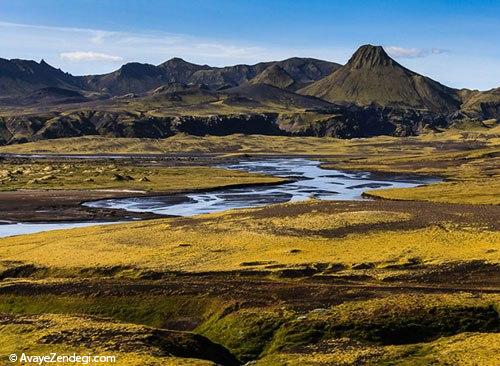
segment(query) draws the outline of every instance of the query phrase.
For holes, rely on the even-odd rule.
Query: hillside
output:
[[[496,119],[500,114],[500,87],[482,92],[476,90],[472,91],[468,90],[461,90],[461,95],[464,102],[461,109],[468,114],[475,114],[482,119]]]
[[[374,103],[384,106],[397,106],[424,109],[440,113],[446,113],[459,109],[461,102],[457,90],[445,86],[431,79],[416,73],[404,67],[388,56],[381,46],[363,45],[355,52],[346,65],[335,71],[330,75],[300,90],[299,93],[315,96],[333,102],[352,102],[362,105],[367,105]]]
[[[243,98],[271,107],[273,104],[277,106],[282,106],[286,108],[331,108],[332,104],[320,99],[308,96],[305,96],[294,93],[275,86],[263,83],[253,83],[225,90],[220,92],[221,94],[229,96],[231,98],[229,102]],[[228,102],[226,98],[226,103]]]
[[[204,84],[215,90],[221,88],[238,86],[256,77],[274,64],[286,71],[296,84],[303,85],[321,79],[340,66],[336,63],[308,58],[293,58],[282,61],[265,62],[252,65],[239,65],[223,67],[211,67],[207,65],[197,65],[178,58],[173,58],[157,66],[149,64],[133,62],[125,64],[117,70],[110,73],[98,75],[74,76],[57,69],[42,61],[38,63],[34,61],[16,59],[12,60],[0,59],[0,97],[16,95],[34,91],[41,88],[56,87],[89,92],[96,92],[111,96],[115,96],[132,93],[137,94],[145,93],[168,83]]]
[[[261,76],[263,72],[269,73],[269,68],[275,67],[287,75],[288,78],[293,79],[293,83],[300,85],[304,85],[321,79],[340,67],[337,63],[309,58],[302,58],[294,57],[282,61],[274,62],[263,62],[253,65],[240,65],[218,68],[212,68],[198,71],[194,73],[190,79],[190,83],[211,85],[224,88],[237,86],[251,81],[257,79],[255,82],[263,82],[266,78],[265,74]],[[270,85],[279,86],[271,82]]]
[[[117,95],[131,93],[144,93],[165,84],[174,82],[187,83],[191,75],[196,71],[208,68],[208,66],[201,66],[190,63],[178,58],[174,58],[156,66],[148,64],[134,63],[129,63],[124,65],[118,70],[108,74],[100,75],[92,75],[82,77],[84,87],[90,90],[108,93],[112,95]]]
[[[283,89],[288,90],[294,89],[296,82],[283,68],[278,65],[274,64],[265,69],[264,71],[250,81],[250,83],[255,84],[263,83],[279,88]]]
[[[28,93],[44,87],[57,87],[71,89],[80,89],[82,86],[81,79],[64,72],[49,65],[43,59],[39,62],[28,60],[15,59],[9,60],[0,58],[0,97],[8,95]]]

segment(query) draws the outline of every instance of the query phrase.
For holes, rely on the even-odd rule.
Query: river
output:
[[[102,208],[124,209],[133,212],[150,212],[163,215],[188,216],[221,211],[229,209],[261,206],[269,204],[303,200],[311,198],[322,200],[361,200],[363,191],[380,188],[396,188],[411,187],[440,181],[439,179],[426,177],[391,174],[376,174],[368,172],[349,172],[337,170],[322,169],[319,161],[302,158],[279,158],[275,159],[249,160],[219,166],[228,169],[232,169],[265,174],[292,179],[292,182],[284,184],[223,189],[212,191],[181,194],[181,203],[172,204],[172,196],[142,197],[109,199],[83,203],[87,207]],[[100,224],[104,223],[75,222],[73,223],[21,223],[0,225],[0,237],[51,230]]]

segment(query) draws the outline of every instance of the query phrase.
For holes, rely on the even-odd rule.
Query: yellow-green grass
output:
[[[405,188],[373,190],[365,192],[365,195],[373,197],[395,200],[413,200],[437,202],[462,203],[469,204],[500,204],[500,178],[495,179],[459,181],[447,182],[412,188]]]
[[[94,154],[98,153],[109,154],[128,153],[149,154],[185,152],[242,153],[310,154],[317,155],[327,155],[348,153],[352,155],[378,153],[396,156],[415,154],[428,154],[435,152],[450,150],[460,150],[459,144],[469,144],[468,148],[476,149],[480,147],[492,147],[500,145],[500,133],[497,128],[474,131],[451,131],[427,134],[416,137],[397,137],[381,136],[372,138],[342,139],[330,138],[247,135],[235,134],[227,136],[195,136],[180,134],[164,139],[130,138],[114,138],[99,136],[88,136],[48,140],[12,145],[0,146],[0,153],[13,153]]]
[[[184,152],[209,153],[296,153],[300,154],[322,152],[327,154],[340,148],[343,152],[342,147],[347,145],[349,141],[329,138],[314,138],[249,135],[242,135],[238,134],[227,136],[207,136],[203,137],[179,134],[165,139],[113,138],[98,136],[88,136],[73,138],[66,138],[54,140],[43,140],[35,142],[14,145],[0,146],[0,153],[35,153],[94,154],[98,153],[113,154],[124,153],[151,154]]]
[[[446,338],[458,333],[482,331],[486,333],[466,334],[456,337],[461,343],[470,336],[476,339],[471,344],[484,347],[485,351],[480,360],[484,362],[492,362],[495,358],[493,353],[499,349],[495,343],[499,338],[498,306],[500,302],[499,295],[484,295],[476,298],[469,294],[437,295],[421,295],[395,295],[373,300],[348,302],[328,309],[319,309],[300,317],[290,318],[273,333],[272,340],[268,342],[263,352],[262,365],[270,364],[315,365],[324,362],[345,365],[365,364],[378,364],[383,361],[394,362],[409,358],[415,362],[405,364],[427,364],[436,353],[454,353],[451,359],[470,362],[476,359],[466,357],[468,353],[460,353],[458,346],[454,351],[449,348],[453,338]],[[294,356],[299,358],[294,361]]]
[[[496,145],[469,150],[457,151],[437,151],[424,149],[417,151],[403,151],[398,154],[380,152],[353,160],[345,159],[341,161],[330,159],[324,164],[324,168],[341,168],[349,170],[364,170],[391,173],[396,172],[410,174],[420,174],[432,176],[439,176],[445,178],[444,182],[413,188],[387,189],[367,191],[368,195],[385,199],[408,200],[473,204],[500,204],[500,150]]]
[[[0,152],[21,153],[63,153],[67,154],[124,153],[174,153],[178,152],[205,153],[214,153],[221,157],[247,154],[256,155],[263,154],[314,155],[322,158],[325,168],[439,176],[460,183],[452,184],[440,184],[426,188],[385,191],[378,196],[384,198],[479,204],[497,204],[500,193],[498,186],[500,170],[500,133],[496,127],[478,129],[470,131],[452,130],[440,133],[430,133],[415,137],[402,138],[382,136],[376,138],[344,140],[329,138],[240,135],[195,137],[197,136],[178,135],[165,139],[145,139],[111,138],[93,136],[45,141],[0,147]],[[375,196],[379,193],[369,192]]]
[[[387,352],[391,350],[413,350],[410,355],[416,359],[427,355],[426,347],[438,348],[434,340],[465,332],[476,332],[478,344],[484,342],[483,347],[490,347],[488,332],[496,333],[500,328],[498,313],[500,299],[497,294],[472,295],[467,293],[443,294],[387,294],[383,297],[366,300],[350,301],[337,305],[307,311],[290,309],[286,303],[274,305],[250,306],[240,303],[194,296],[180,296],[149,293],[144,295],[121,296],[108,296],[101,294],[87,298],[76,295],[1,295],[0,312],[8,312],[15,318],[32,320],[31,331],[40,334],[35,325],[45,328],[48,334],[56,334],[61,330],[59,322],[51,319],[75,319],[71,327],[66,326],[66,332],[78,332],[82,323],[88,319],[86,335],[105,328],[110,336],[105,344],[109,347],[115,342],[127,344],[131,337],[131,328],[144,331],[145,327],[136,327],[129,324],[117,325],[109,321],[102,322],[98,328],[93,324],[97,318],[88,318],[89,315],[110,317],[125,323],[150,324],[152,319],[155,326],[168,327],[170,319],[174,324],[177,319],[197,320],[199,324],[193,331],[227,348],[242,361],[262,358],[267,361],[278,359],[301,352],[301,359],[311,361],[339,357],[339,361],[360,362],[356,357],[368,350],[377,349],[388,356],[383,359],[395,361],[409,352]],[[33,346],[24,336],[18,345]],[[155,350],[153,344],[143,347],[150,352]],[[62,314],[38,317],[32,316],[48,313]],[[7,328],[4,332],[16,332],[15,328]],[[117,329],[123,330],[125,334],[114,334]],[[413,344],[410,346],[389,346],[397,344]],[[51,318],[50,327],[43,323]],[[4,335],[0,326],[0,341]],[[381,356],[379,352],[369,357]],[[327,343],[326,351],[321,345]],[[483,338],[478,332],[485,332]],[[344,345],[345,349],[337,348]]]
[[[472,295],[465,293],[456,294],[415,294],[395,295],[369,300],[347,302],[327,308],[316,309],[306,312],[295,311],[284,306],[251,307],[233,310],[232,312],[222,311],[202,323],[195,331],[224,346],[244,361],[284,352],[292,352],[309,347],[308,354],[316,354],[314,348],[318,342],[348,338],[352,341],[359,341],[361,346],[368,347],[375,345],[407,344],[432,341],[441,337],[464,332],[498,332],[500,328],[498,313],[500,299],[498,295]]]
[[[39,161],[31,164],[0,164],[0,191],[24,189],[60,189],[71,190],[120,189],[150,191],[173,191],[199,189],[245,184],[280,183],[283,179],[263,175],[203,166],[173,167],[151,167],[125,166],[117,164],[89,163],[64,163]]]
[[[114,356],[116,361],[111,364],[118,365],[136,366],[143,365],[166,365],[171,366],[178,365],[195,366],[216,365],[213,362],[196,358],[197,351],[193,350],[190,358],[168,356],[168,346],[162,346],[162,342],[155,339],[154,329],[132,324],[116,323],[104,319],[76,316],[46,314],[38,316],[0,316],[0,364],[12,364],[7,362],[9,355],[16,354],[19,361],[23,352],[28,356],[43,355],[50,355],[55,352],[60,356],[69,356],[75,354],[81,356]],[[177,332],[172,332],[165,337],[171,342],[171,348],[186,348],[185,353],[189,353],[188,349],[191,343],[198,345],[190,339],[190,335]],[[87,364],[95,364],[88,359]]]
[[[339,263],[349,265],[368,262],[381,266],[413,260],[430,264],[458,261],[483,260],[498,263],[500,259],[500,233],[481,222],[472,222],[467,225],[456,225],[450,222],[440,222],[424,227],[390,230],[391,223],[405,222],[411,215],[382,211],[324,212],[319,210],[325,205],[336,204],[311,201],[302,203],[291,203],[254,209],[237,210],[185,218],[166,219],[116,225],[101,226],[49,232],[0,239],[0,259],[4,261],[19,261],[52,268],[67,268],[128,266],[165,271],[181,271],[192,272],[240,270],[257,266],[261,263],[272,263],[291,267],[311,263]],[[374,224],[377,230],[356,230],[360,223]],[[336,230],[344,227],[346,235],[327,235],[328,231]],[[290,214],[296,208],[306,209],[300,216]]]
[[[414,343],[425,340],[431,340],[443,335],[449,335],[454,333],[481,329],[483,331],[498,331],[500,327],[497,310],[500,304],[500,296],[496,294],[491,295],[475,296],[465,293],[456,294],[414,294],[394,295],[376,299],[346,302],[342,304],[318,311],[312,311],[303,317],[289,322],[275,333],[273,339],[268,345],[267,352],[272,353],[278,350],[293,349],[305,341],[309,341],[308,329],[314,328],[322,336],[315,338],[318,340],[332,337],[347,336],[354,339],[382,344],[395,344]]]
[[[167,296],[160,294],[143,293],[135,295],[119,296],[108,295],[104,296],[96,296],[49,294],[23,295],[7,294],[0,295],[0,313],[35,315],[50,313],[55,314],[82,314],[112,318],[118,321],[162,328],[168,327],[169,320],[188,319],[194,323],[201,323],[217,312],[228,307],[231,303],[226,304],[220,299],[203,295],[175,295]],[[50,279],[48,280],[30,280],[34,287],[44,283],[49,283],[56,286],[67,284],[72,285],[71,279]],[[15,284],[16,279],[3,282],[6,286]],[[27,280],[17,280],[25,284]],[[123,279],[124,283],[129,280]]]
[[[256,362],[254,366],[318,366],[329,365],[344,366],[367,365],[385,365],[420,366],[437,365],[446,366],[450,365],[459,366],[498,366],[498,356],[500,352],[500,333],[486,333],[468,332],[441,338],[431,342],[408,345],[396,345],[385,346],[356,342],[346,338],[333,339],[320,345],[330,350],[315,350],[312,346],[310,351],[277,353],[262,358]]]

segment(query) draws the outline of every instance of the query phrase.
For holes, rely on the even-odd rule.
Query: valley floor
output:
[[[121,162],[60,162],[54,157],[29,163],[8,155],[1,165],[6,177],[16,176],[16,180],[5,179],[0,194],[0,206],[10,204],[13,215],[15,203],[37,179],[35,195],[16,211],[20,220],[54,199],[73,195],[60,217],[92,216],[92,210],[71,214],[82,197],[102,189],[141,189],[149,194],[232,184],[268,184],[275,178],[243,173],[235,175],[208,167],[213,162],[250,156],[291,155],[320,157],[327,168],[425,174],[444,177],[446,181],[416,188],[371,191],[366,194],[381,199],[358,201],[306,201],[187,217],[162,218],[130,223],[49,232],[0,239],[0,354],[49,352],[116,355],[119,365],[236,365],[248,362],[254,365],[496,365],[500,351],[500,221],[499,136],[495,130],[449,132],[406,139],[384,138],[342,141],[330,139],[242,136],[196,138],[180,136],[162,141],[88,138],[40,142],[0,148],[0,152],[107,154],[155,152],[164,155],[164,161],[138,158]],[[97,179],[86,181],[99,168],[108,166]],[[57,204],[45,218],[57,219]],[[53,178],[40,181],[40,169]],[[121,213],[106,212],[107,217],[118,217]],[[23,168],[14,176],[15,165]],[[179,160],[179,150],[186,155]]]

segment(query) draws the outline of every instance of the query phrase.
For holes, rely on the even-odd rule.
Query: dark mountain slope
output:
[[[288,74],[293,80],[296,85],[304,85],[318,80],[328,75],[342,65],[336,63],[309,58],[300,58],[296,57],[280,61],[264,62],[253,65],[238,65],[219,68],[211,68],[195,72],[190,80],[191,83],[200,84],[204,84],[212,86],[237,86],[250,81],[252,79],[259,76],[263,72],[271,66],[275,65]]]
[[[207,65],[199,65],[195,64],[185,61],[180,58],[173,58],[157,66],[158,67],[169,83],[177,82],[184,83],[191,83],[191,77],[196,71],[211,69],[211,67]]]
[[[312,95],[333,102],[354,102],[361,105],[367,105],[374,103],[384,106],[396,106],[426,109],[434,112],[445,113],[459,109],[461,102],[457,90],[445,86],[433,80],[405,68],[388,56],[381,46],[364,45],[358,49],[346,65],[335,71],[330,75],[298,91],[306,95]]]
[[[329,75],[336,70],[343,66],[341,64],[310,58],[301,58],[296,57],[272,63],[280,67],[284,70],[294,79],[297,84],[305,85],[321,79]],[[270,63],[263,63],[255,65],[255,66],[258,73],[262,72],[261,65],[265,65]]]
[[[108,74],[100,75],[92,75],[82,77],[84,86],[90,90],[109,93],[112,95],[116,95],[132,93],[144,93],[165,84],[174,82],[187,83],[191,75],[196,71],[209,67],[192,64],[178,58],[174,58],[157,66],[149,64],[133,63],[129,63],[124,65],[118,70]]]
[[[10,60],[0,59],[0,97],[24,94],[43,88],[52,87],[90,92],[96,92],[113,96],[128,94],[143,94],[166,84],[175,83],[206,85],[213,89],[232,87],[245,83],[259,75],[272,65],[279,67],[293,79],[293,85],[298,87],[319,79],[330,73],[340,65],[330,62],[306,58],[294,58],[282,61],[261,63],[254,65],[239,65],[224,67],[212,67],[205,65],[198,65],[187,62],[179,58],[173,58],[157,66],[134,62],[125,64],[117,70],[110,73],[100,75],[74,76],[54,68],[43,61],[39,63],[26,60]]]
[[[18,106],[35,107],[39,105],[50,105],[74,103],[82,103],[88,101],[89,99],[79,92],[75,90],[66,89],[57,87],[45,87],[26,94],[15,96],[9,96],[0,98],[0,106],[4,105],[8,106],[14,104]]]
[[[310,109],[317,108],[332,108],[332,104],[323,100],[313,97],[300,95],[271,85],[260,83],[262,84],[247,84],[225,90],[220,93],[235,98],[241,98],[243,97],[248,99],[270,107],[274,104],[281,107]]]
[[[82,84],[80,79],[53,67],[48,64],[43,60],[39,63],[29,60],[14,59],[10,60],[0,58],[0,96],[29,93],[38,89],[49,87],[55,87],[76,90],[81,88]]]
[[[250,65],[234,65],[236,66],[231,66],[219,68],[212,68],[198,71],[193,74],[190,79],[190,82],[196,84],[205,84],[215,88],[222,86],[236,86],[248,81],[256,75],[254,67]]]
[[[296,81],[281,67],[277,64],[273,64],[267,68],[262,72],[255,77],[249,82],[252,84],[258,84],[262,83],[266,84],[282,89],[289,90],[293,90],[295,85],[297,85]]]

